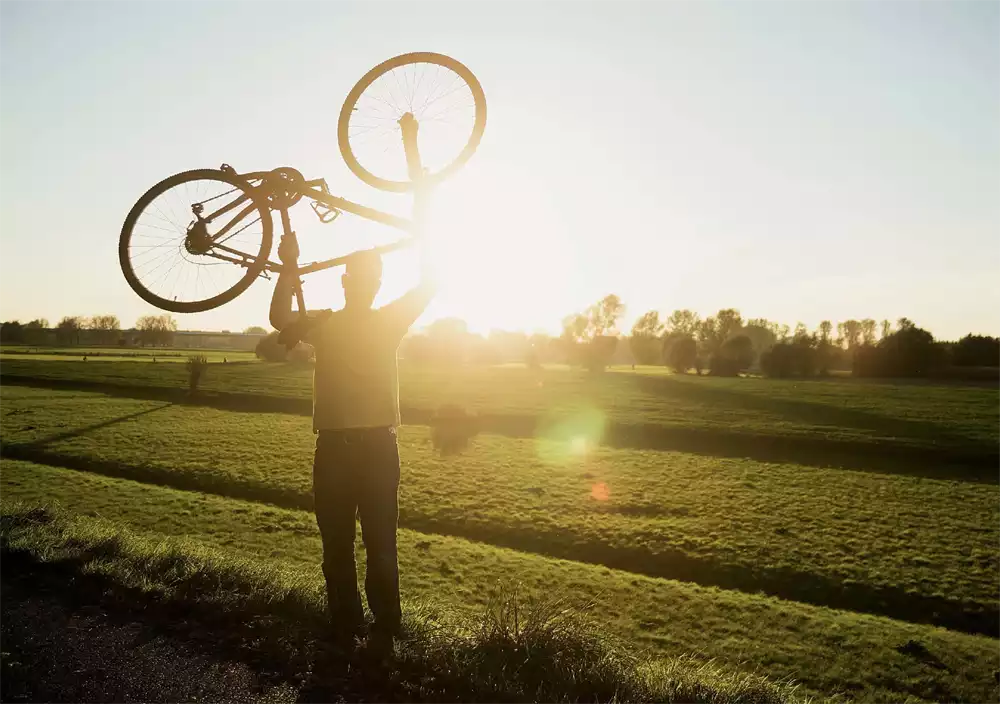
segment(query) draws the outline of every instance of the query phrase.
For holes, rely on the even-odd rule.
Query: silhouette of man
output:
[[[364,619],[355,564],[355,516],[359,516],[367,559],[365,590],[374,621],[373,633],[390,637],[398,632],[401,617],[397,559],[397,494],[400,472],[396,430],[400,422],[396,354],[401,339],[430,302],[434,291],[425,268],[419,285],[395,301],[375,310],[372,305],[381,285],[382,263],[378,253],[360,252],[348,262],[342,280],[346,305],[339,311],[310,312],[308,320],[294,317],[291,306],[297,272],[298,248],[294,233],[283,237],[278,249],[283,268],[276,285],[270,309],[270,323],[290,341],[302,338],[314,346],[316,355],[313,402],[313,429],[317,436],[313,468],[315,513],[323,544],[323,570],[327,587],[329,611],[335,639],[348,640],[363,631]]]

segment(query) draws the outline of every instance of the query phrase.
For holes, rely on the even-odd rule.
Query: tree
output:
[[[739,311],[735,309],[721,309],[715,316],[711,316],[703,320],[698,327],[697,334],[703,353],[710,358],[718,352],[725,341],[732,337],[741,331],[743,323]]]
[[[177,321],[167,313],[159,316],[146,315],[139,318],[136,323],[136,328],[139,332],[139,338],[142,345],[167,346],[173,343],[173,334],[177,329]]]
[[[892,330],[892,326],[890,320],[883,320],[880,325],[880,329],[881,333],[880,339],[885,339],[891,334]]]
[[[596,336],[607,335],[617,332],[617,321],[625,313],[625,305],[617,295],[611,294],[606,296],[588,309],[587,313]]]
[[[745,335],[738,335],[727,340],[710,360],[711,374],[718,376],[737,376],[751,366],[754,360],[754,351],[751,339]]]
[[[79,344],[80,338],[80,330],[84,328],[86,320],[79,316],[64,316],[57,325],[56,331],[58,344],[65,346]]]
[[[602,371],[610,362],[617,346],[617,337],[613,334],[616,330],[617,320],[624,312],[624,305],[618,296],[612,294],[589,306],[585,312],[570,315],[563,319],[563,331],[559,341],[569,364],[579,364],[593,371]]]
[[[489,332],[488,338],[483,341],[482,348],[477,355],[481,361],[485,359],[499,363],[504,363],[524,360],[530,349],[530,343],[528,335],[522,331],[509,331],[494,329]]]
[[[677,373],[686,373],[695,364],[698,355],[696,342],[690,333],[678,333],[669,334],[664,341],[664,361]]]
[[[23,342],[30,344],[43,344],[48,336],[47,331],[49,327],[49,321],[43,318],[35,319],[24,325]]]
[[[952,348],[952,361],[956,366],[991,367],[1000,366],[1000,338],[980,335],[969,334],[959,340]]]
[[[700,351],[711,353],[718,347],[718,329],[715,317],[710,316],[700,322],[697,329],[696,334],[700,349]]]
[[[777,342],[777,338],[771,323],[765,319],[761,318],[749,320],[743,328],[741,334],[749,338],[752,342],[754,354],[758,357]]]
[[[3,322],[0,326],[0,341],[7,343],[21,343],[24,338],[23,330],[24,326],[17,320]]]
[[[258,326],[250,326],[245,329],[244,332],[245,335],[265,335],[269,333],[264,327]]]
[[[860,344],[862,327],[859,321],[852,319],[838,324],[838,344],[852,351]]]
[[[120,322],[118,317],[112,314],[105,314],[92,317],[89,322],[89,329],[95,331],[97,337],[102,344],[114,344],[118,337],[118,333],[120,329]]]
[[[882,340],[875,346],[868,346],[860,348],[855,355],[853,372],[855,376],[868,377],[916,377],[927,376],[944,364],[944,356],[942,348],[936,344],[931,333],[918,327],[911,321],[902,317],[898,323],[899,329]]]
[[[662,354],[660,339],[664,326],[660,321],[658,311],[653,310],[644,314],[634,323],[629,340],[629,344],[633,355],[637,362],[648,365],[657,364],[661,360]]]
[[[701,321],[699,316],[695,313],[686,309],[673,311],[666,321],[665,326],[667,332],[682,335],[693,336],[697,334]]]
[[[743,326],[743,321],[740,313],[738,310],[730,308],[721,310],[715,315],[716,323],[716,332],[720,345],[739,333]]]
[[[834,350],[831,338],[833,326],[830,320],[823,320],[819,325],[816,337],[816,359],[820,374],[826,375],[832,365],[834,355],[833,354]]]
[[[819,335],[819,341],[824,344],[829,344],[831,340],[832,330],[832,323],[828,320],[823,320],[819,325],[818,331]]]
[[[775,345],[761,356],[760,363],[761,370],[768,376],[782,378],[794,376],[811,376],[815,374],[817,363],[817,348],[818,342],[816,337],[808,334],[805,330],[805,326],[800,323],[796,329],[796,334],[792,339],[781,342]]]
[[[531,335],[528,341],[529,345],[525,358],[525,362],[530,369],[541,369],[543,360],[545,360],[554,342],[552,337],[544,333],[536,333]]]
[[[860,321],[861,344],[866,345],[873,345],[876,340],[876,332],[877,324],[875,320],[870,318],[867,318]]]

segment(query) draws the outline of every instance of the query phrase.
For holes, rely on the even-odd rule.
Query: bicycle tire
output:
[[[148,190],[134,205],[127,216],[122,228],[119,243],[119,263],[126,280],[135,293],[147,302],[163,310],[179,313],[191,313],[211,310],[231,301],[245,291],[258,277],[264,268],[272,246],[273,228],[269,207],[254,191],[252,187],[237,176],[215,169],[198,169],[177,173],[161,181]],[[240,189],[250,197],[260,216],[262,227],[261,245],[254,264],[247,267],[246,273],[234,285],[214,296],[197,301],[178,301],[165,298],[156,294],[140,281],[135,272],[129,255],[130,249],[129,245],[138,219],[155,199],[170,189],[190,181],[210,179],[218,180]]]
[[[379,64],[365,74],[355,85],[346,98],[338,119],[338,142],[341,153],[349,169],[362,181],[380,190],[394,192],[407,192],[414,189],[413,181],[396,181],[379,177],[367,170],[358,160],[352,150],[349,137],[349,121],[357,101],[368,87],[384,74],[411,63],[429,63],[444,67],[458,74],[468,86],[474,99],[476,114],[472,132],[466,145],[454,160],[436,173],[425,175],[423,185],[432,185],[446,179],[465,164],[477,149],[484,133],[487,113],[485,95],[478,79],[464,64],[448,56],[432,52],[413,52],[394,57]]]

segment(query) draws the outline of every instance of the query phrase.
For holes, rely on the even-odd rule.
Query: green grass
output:
[[[400,378],[401,405],[408,408],[431,409],[454,403],[475,412],[531,417],[556,422],[568,416],[589,413],[599,423],[648,424],[669,428],[692,428],[696,430],[859,443],[885,443],[922,448],[938,448],[996,454],[1000,433],[1000,391],[994,386],[971,386],[861,382],[853,380],[803,381],[760,379],[724,379],[653,373],[611,373],[594,378],[583,372],[552,368],[536,373],[522,367],[466,368],[447,370],[418,369],[401,363]],[[187,383],[183,368],[167,365],[133,365],[100,361],[80,363],[42,360],[3,359],[2,370],[4,376],[75,380],[131,386],[182,388]],[[206,390],[306,399],[311,395],[311,368],[284,364],[213,365],[202,386]]]
[[[616,570],[536,556],[459,539],[401,530],[399,535],[402,588],[412,614],[416,605],[431,602],[475,616],[488,606],[496,585],[516,578],[526,599],[561,598],[576,603],[595,602],[591,613],[611,637],[628,640],[641,656],[676,657],[695,655],[697,662],[712,659],[726,673],[757,668],[774,680],[795,679],[810,693],[841,693],[865,701],[990,701],[999,695],[992,675],[1000,664],[996,640],[936,628],[632,574]],[[10,460],[2,460],[3,503],[20,500],[32,504],[56,502],[66,511],[114,521],[113,533],[126,529],[155,544],[163,538],[187,551],[207,550],[255,557],[255,570],[282,574],[314,599],[321,581],[318,565],[320,547],[313,517],[308,513]],[[280,592],[269,600],[280,614]]]
[[[434,451],[425,428],[403,427],[399,433],[403,470],[400,494],[401,525],[641,573],[774,594],[814,604],[832,605],[986,633],[996,622],[1000,493],[995,485],[718,458],[675,452],[655,452],[578,446],[565,442],[480,436],[463,455],[444,458]],[[295,415],[232,412],[99,395],[4,386],[2,428],[4,454],[231,496],[262,499],[288,507],[309,507],[313,437],[308,419]]]
[[[425,603],[406,608],[403,638],[397,641],[391,658],[352,658],[355,676],[318,675],[341,697],[381,700],[494,701],[662,701],[707,702],[755,701],[764,704],[801,701],[795,687],[685,659],[643,661],[564,600],[525,601],[516,590],[502,593],[484,610],[472,616]],[[3,504],[0,530],[5,558],[37,576],[51,567],[75,576],[77,592],[97,582],[101,600],[107,602],[108,593],[120,592],[130,609],[142,608],[145,621],[165,616],[172,633],[179,630],[176,607],[172,615],[161,610],[164,604],[182,604],[187,621],[202,618],[227,630],[222,642],[241,636],[262,656],[280,660],[269,669],[296,674],[293,665],[325,633],[320,581],[292,566],[247,559],[188,540],[163,539],[137,534],[118,524],[37,506]]]
[[[256,355],[252,351],[236,350],[218,350],[195,348],[143,348],[121,347],[43,347],[28,345],[5,345],[0,348],[0,361],[5,363],[12,360],[23,360],[49,363],[54,362],[81,361],[85,355],[89,361],[114,362],[153,362],[184,362],[191,354],[205,355],[210,362],[246,362],[257,361]]]

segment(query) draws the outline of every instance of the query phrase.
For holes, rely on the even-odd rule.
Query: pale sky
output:
[[[130,290],[117,264],[117,239],[127,211],[146,189],[174,172],[229,163],[245,171],[292,165],[311,178],[325,176],[336,194],[406,215],[409,197],[377,192],[347,171],[336,145],[336,123],[342,100],[361,74],[388,57],[410,51],[436,51],[454,56],[471,68],[484,86],[490,115],[482,145],[467,167],[434,194],[439,230],[454,245],[440,295],[421,322],[445,315],[465,317],[473,329],[557,329],[561,317],[613,292],[625,299],[630,320],[648,309],[692,308],[705,316],[724,306],[787,323],[907,316],[943,339],[1000,328],[1000,2],[719,2],[553,3],[33,2],[2,1],[0,17],[0,319],[116,313],[126,327],[152,309]],[[292,215],[307,262],[393,239],[393,231],[349,217],[321,226],[304,203]],[[261,280],[237,300],[211,312],[176,316],[182,329],[233,329],[266,323],[271,284]],[[402,254],[388,258],[381,302],[395,297],[416,280],[414,257]],[[339,307],[339,270],[307,278],[309,307]]]

